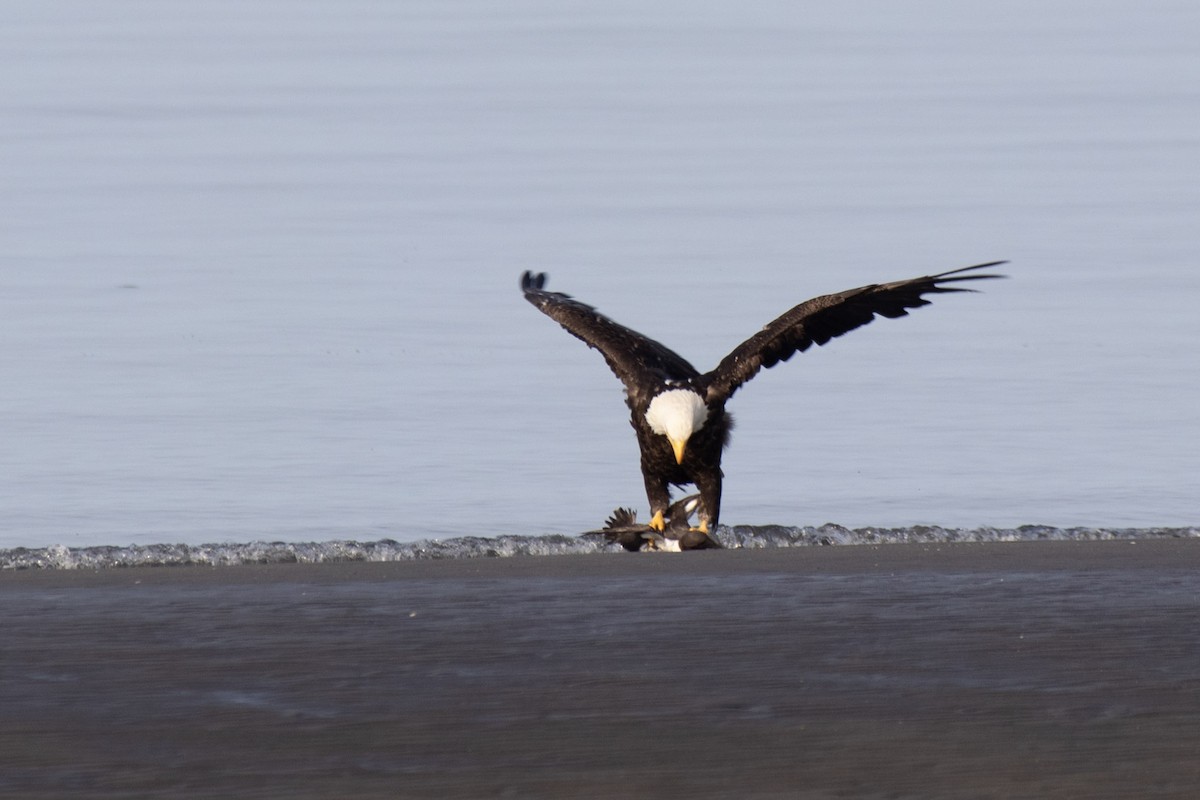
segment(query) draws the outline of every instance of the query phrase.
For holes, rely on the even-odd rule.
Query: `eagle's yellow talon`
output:
[[[665,530],[665,524],[662,511],[657,511],[649,522],[649,527],[661,533]]]

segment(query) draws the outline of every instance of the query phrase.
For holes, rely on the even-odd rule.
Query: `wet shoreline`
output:
[[[1189,797],[1200,780],[1200,636],[1194,623],[1200,603],[1200,540],[897,545],[663,554],[614,554],[398,562],[8,572],[0,575],[6,617],[0,702],[1,794],[29,798],[372,797],[1004,797]]]
[[[176,564],[124,567],[53,569],[13,569],[0,571],[0,592],[7,586],[74,586],[121,585],[132,580],[151,583],[216,582],[385,580],[407,578],[556,576],[598,577],[626,572],[678,574],[791,571],[804,572],[828,570],[860,573],[883,569],[924,569],[982,571],[998,569],[1041,570],[1120,568],[1153,569],[1187,563],[1200,551],[1200,538],[1189,536],[1162,537],[1092,541],[950,542],[866,544],[823,546],[747,548],[683,554],[625,553],[618,548],[588,553],[413,558],[394,561],[373,561],[355,558],[317,562],[285,562],[225,564]]]

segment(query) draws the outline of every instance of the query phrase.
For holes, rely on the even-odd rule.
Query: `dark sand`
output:
[[[1200,539],[1122,542],[865,546],[666,554],[618,554],[429,562],[0,573],[0,796],[16,798],[641,798],[1196,798],[1200,787]]]

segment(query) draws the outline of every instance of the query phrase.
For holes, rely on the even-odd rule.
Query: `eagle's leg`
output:
[[[700,493],[701,503],[698,512],[698,526],[694,529],[706,533],[715,532],[719,516],[722,487],[722,473],[718,470],[714,473],[698,476],[696,481],[696,485]]]
[[[666,525],[664,516],[670,505],[670,495],[667,483],[645,473],[645,486],[652,516],[648,524],[652,528],[659,532],[664,532]]]

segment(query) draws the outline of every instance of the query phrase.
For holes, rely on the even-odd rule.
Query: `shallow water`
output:
[[[0,547],[269,541],[410,540],[460,535],[573,533],[597,526],[614,506],[644,503],[620,389],[600,360],[519,299],[515,279],[524,268],[551,272],[551,287],[573,293],[707,366],[791,304],[827,291],[1009,257],[1011,280],[866,329],[760,376],[730,404],[740,423],[727,456],[723,520],[731,524],[1144,528],[1195,525],[1200,419],[1198,239],[1200,140],[1195,124],[1200,12],[1188,2],[1007,4],[1000,7],[864,2],[828,11],[780,5],[635,5],[311,2],[209,3],[182,9],[130,3],[9,3],[0,30],[0,123],[5,189],[0,199]]]
[[[314,542],[256,541],[244,543],[169,544],[75,547],[53,545],[48,547],[0,549],[0,570],[99,570],[113,568],[143,567],[362,562],[392,562],[611,553],[627,558],[658,558],[664,555],[629,555],[619,543],[607,541],[603,536],[585,534],[577,536],[557,535],[505,535],[493,537],[456,537],[399,542],[391,539],[372,541],[339,540]],[[821,526],[721,526],[713,536],[724,550],[753,550],[844,545],[990,543],[1052,541],[1122,541],[1129,542],[1200,538],[1200,527],[1136,529],[1058,528],[1046,526],[1022,526],[1018,528],[949,529],[937,526],[918,526],[907,528],[849,528],[829,523]]]

